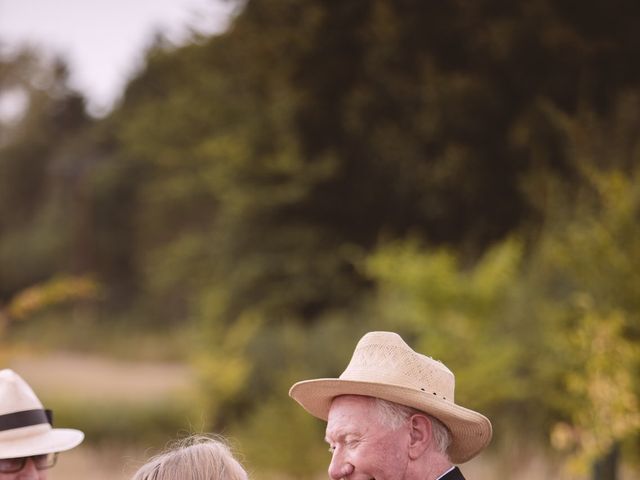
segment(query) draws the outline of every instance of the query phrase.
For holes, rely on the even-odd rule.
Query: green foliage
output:
[[[627,105],[637,105],[637,95],[625,97],[610,116],[600,117],[592,115],[569,117],[553,109],[548,112],[581,180],[569,185],[547,175],[531,180],[539,187],[545,184],[545,224],[524,256],[520,245],[510,240],[497,245],[470,267],[462,267],[453,252],[426,249],[414,241],[385,244],[364,264],[379,286],[378,309],[387,327],[398,329],[413,337],[421,349],[445,361],[456,373],[462,394],[457,397],[495,415],[499,433],[506,417],[511,428],[523,421],[508,417],[526,412],[527,432],[543,426],[558,448],[570,450],[568,465],[583,472],[618,443],[631,440],[640,433],[640,385],[637,380],[640,365],[638,301],[640,261],[638,216],[640,212],[637,111]],[[609,148],[609,134],[621,141]],[[500,379],[492,382],[487,390],[487,379]]]
[[[206,338],[203,342],[207,347],[206,354],[200,354],[196,360],[196,364],[200,373],[202,398],[201,407],[212,416],[208,421],[215,426],[238,398],[250,377],[253,365],[251,359],[247,354],[247,347],[253,338],[259,325],[259,319],[252,316],[246,315],[228,329],[218,328],[210,328],[206,333]]]
[[[39,352],[47,352],[54,351],[83,353],[121,360],[159,362],[187,362],[193,352],[194,338],[198,337],[191,329],[158,325],[151,330],[135,316],[128,316],[103,318],[98,304],[72,302],[71,305],[51,305],[24,321],[12,321],[6,316],[6,329],[0,330],[2,341],[2,349],[14,347],[16,351]]]
[[[63,276],[51,280],[43,284],[34,286],[24,290],[11,301],[7,308],[7,312],[10,317],[17,320],[23,320],[28,317],[33,315],[40,311],[62,304],[73,302],[92,300],[98,296],[98,286],[91,278],[85,277],[75,277]]]
[[[572,469],[583,472],[596,460],[611,449],[618,442],[640,432],[640,400],[637,394],[637,373],[640,356],[640,349],[637,344],[625,338],[622,331],[626,321],[620,312],[614,312],[606,317],[598,315],[589,300],[583,299],[583,314],[577,330],[568,337],[569,345],[577,355],[575,359],[580,368],[567,373],[567,388],[573,399],[570,419],[571,425],[560,423],[554,429],[551,439],[560,450],[574,450],[568,464]]]
[[[638,187],[638,122],[637,111],[638,95],[629,95],[622,98],[617,108],[608,119],[587,115],[577,119],[564,119],[562,131],[582,174],[582,181],[575,195],[581,200],[573,204],[558,203],[562,207],[548,214],[549,223],[546,234],[539,240],[535,266],[532,273],[541,295],[540,301],[558,328],[556,347],[567,352],[563,364],[565,393],[564,414],[573,427],[569,428],[561,422],[555,430],[557,447],[573,448],[569,466],[584,471],[593,460],[605,453],[617,443],[631,439],[640,432],[640,385],[637,381],[640,370],[639,329],[640,325],[638,289],[640,285],[640,231],[637,221],[640,210],[640,191]],[[565,199],[566,192],[553,191],[559,198]]]
[[[7,226],[7,230],[0,240],[0,262],[4,266],[0,274],[5,290],[4,294],[6,298],[16,293],[19,289],[28,287],[33,283],[41,281],[45,279],[54,272],[64,271],[69,257],[69,247],[72,241],[68,227],[69,218],[59,204],[44,205],[34,218],[21,220],[20,225]]]
[[[365,267],[379,287],[375,310],[380,315],[379,327],[404,333],[407,338],[411,338],[416,348],[444,362],[456,373],[458,386],[457,401],[477,409],[496,413],[498,423],[502,422],[496,412],[507,412],[509,407],[519,404],[524,408],[530,403],[529,398],[536,388],[536,377],[523,375],[530,361],[528,356],[532,352],[516,338],[525,335],[536,326],[518,324],[518,318],[513,318],[512,313],[519,300],[517,283],[521,281],[522,246],[518,241],[510,240],[489,250],[473,268],[462,268],[453,253],[445,251],[430,251],[413,241],[384,245],[367,260]],[[489,384],[486,379],[500,379]]]
[[[241,443],[250,465],[256,465],[263,472],[286,472],[297,479],[308,479],[317,478],[317,473],[325,469],[329,458],[324,440],[324,423],[308,414],[296,404],[289,402],[285,403],[279,396],[271,398],[266,398],[253,409],[248,417],[237,430],[231,430]],[[280,391],[286,391],[287,385],[281,385]]]
[[[80,211],[74,203],[78,198],[77,189],[65,189],[67,178],[76,174],[65,162],[65,157],[73,152],[77,136],[89,123],[84,107],[83,99],[68,87],[68,69],[60,60],[46,61],[36,51],[24,50],[9,58],[0,57],[0,96],[6,92],[19,91],[25,96],[26,108],[21,117],[7,125],[1,124],[0,151],[0,263],[4,266],[0,271],[0,298],[6,299],[19,290],[68,269],[72,250],[77,240],[71,232]]]

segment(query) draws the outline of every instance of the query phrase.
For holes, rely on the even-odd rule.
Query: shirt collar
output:
[[[453,466],[446,471],[441,474],[436,480],[442,479],[444,477],[449,473],[455,469],[455,466]]]

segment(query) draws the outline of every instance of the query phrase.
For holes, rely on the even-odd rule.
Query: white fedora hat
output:
[[[358,343],[348,366],[338,379],[329,378],[301,381],[292,386],[289,393],[303,408],[316,417],[326,420],[333,398],[342,395],[361,395],[379,398],[417,409],[433,416],[445,424],[451,433],[452,441],[447,453],[453,463],[467,462],[489,444],[492,434],[491,422],[482,414],[455,404],[454,399],[455,378],[452,372],[442,363],[412,350],[398,334],[390,332],[369,332]]]
[[[53,428],[51,422],[51,412],[44,409],[42,404],[28,384],[17,374],[9,369],[2,369],[0,373],[0,459],[25,457],[68,450],[80,444],[84,438],[84,433],[78,430]]]

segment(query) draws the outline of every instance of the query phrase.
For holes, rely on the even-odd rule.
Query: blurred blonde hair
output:
[[[131,480],[247,480],[248,476],[244,468],[234,456],[227,442],[223,437],[216,435],[194,435],[182,440],[177,441],[165,452],[153,457],[135,473]]]

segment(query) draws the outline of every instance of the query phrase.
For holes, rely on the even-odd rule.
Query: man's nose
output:
[[[352,473],[355,467],[345,459],[340,450],[341,449],[335,449],[333,453],[332,458],[328,470],[329,477],[333,480],[338,480],[346,477]]]
[[[23,469],[19,471],[18,478],[20,480],[36,480],[39,478],[39,474],[34,462],[32,458],[28,458]]]

